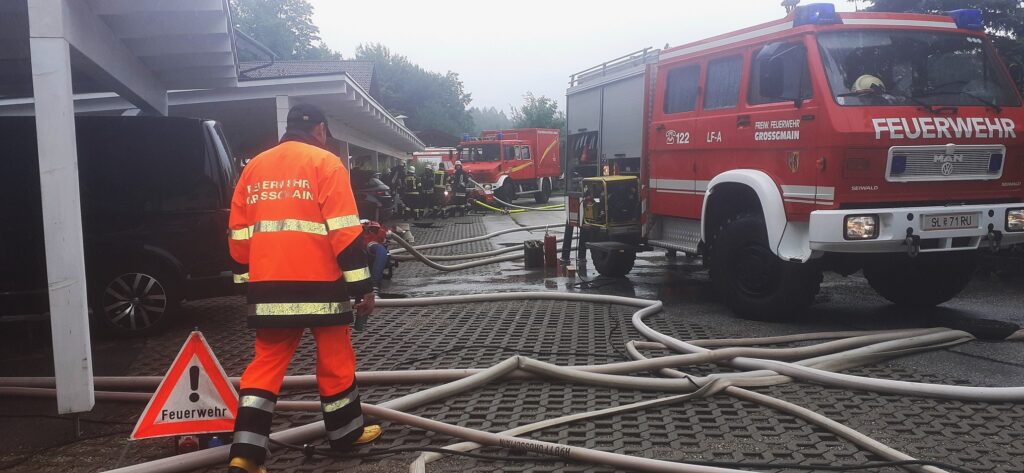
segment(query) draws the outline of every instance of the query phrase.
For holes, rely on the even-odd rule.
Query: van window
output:
[[[101,214],[137,214],[222,209],[224,199],[219,175],[211,175],[202,123],[196,120],[157,118],[126,118],[122,119],[76,120],[83,212]]]
[[[708,64],[706,79],[705,94],[702,109],[707,110],[723,109],[735,107],[738,102],[743,61],[742,56],[734,56],[713,61]]]
[[[663,109],[666,114],[695,111],[699,88],[700,65],[691,65],[669,70],[667,75],[665,95]]]
[[[516,158],[515,145],[504,145],[504,160],[513,160]]]
[[[527,144],[522,147],[522,159],[525,160],[530,160],[531,158],[530,148]]]
[[[749,85],[748,100],[750,104],[772,103],[807,99],[812,96],[812,91],[806,49],[802,43],[780,42],[766,45],[755,54],[752,60]]]

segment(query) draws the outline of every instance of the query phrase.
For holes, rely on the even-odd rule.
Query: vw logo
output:
[[[954,170],[954,165],[950,162],[944,162],[941,167],[941,171],[942,175],[947,176],[951,175],[952,174]]]

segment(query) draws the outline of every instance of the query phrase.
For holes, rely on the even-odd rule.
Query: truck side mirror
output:
[[[1014,83],[1018,90],[1024,88],[1024,68],[1021,64],[1017,63],[1010,63],[1008,67],[1009,72]]]

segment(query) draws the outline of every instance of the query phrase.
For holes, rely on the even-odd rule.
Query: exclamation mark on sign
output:
[[[199,380],[200,368],[197,366],[192,366],[190,369],[190,385],[192,392],[189,397],[190,401],[194,403],[199,401],[200,396],[197,392],[199,385]]]

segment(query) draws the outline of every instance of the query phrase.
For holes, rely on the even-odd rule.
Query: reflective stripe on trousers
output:
[[[336,442],[353,433],[358,430],[361,437],[362,433],[362,429],[364,425],[364,419],[362,415],[359,416],[343,426],[327,432],[328,439],[332,442]],[[349,444],[353,443],[358,437],[357,435]]]

